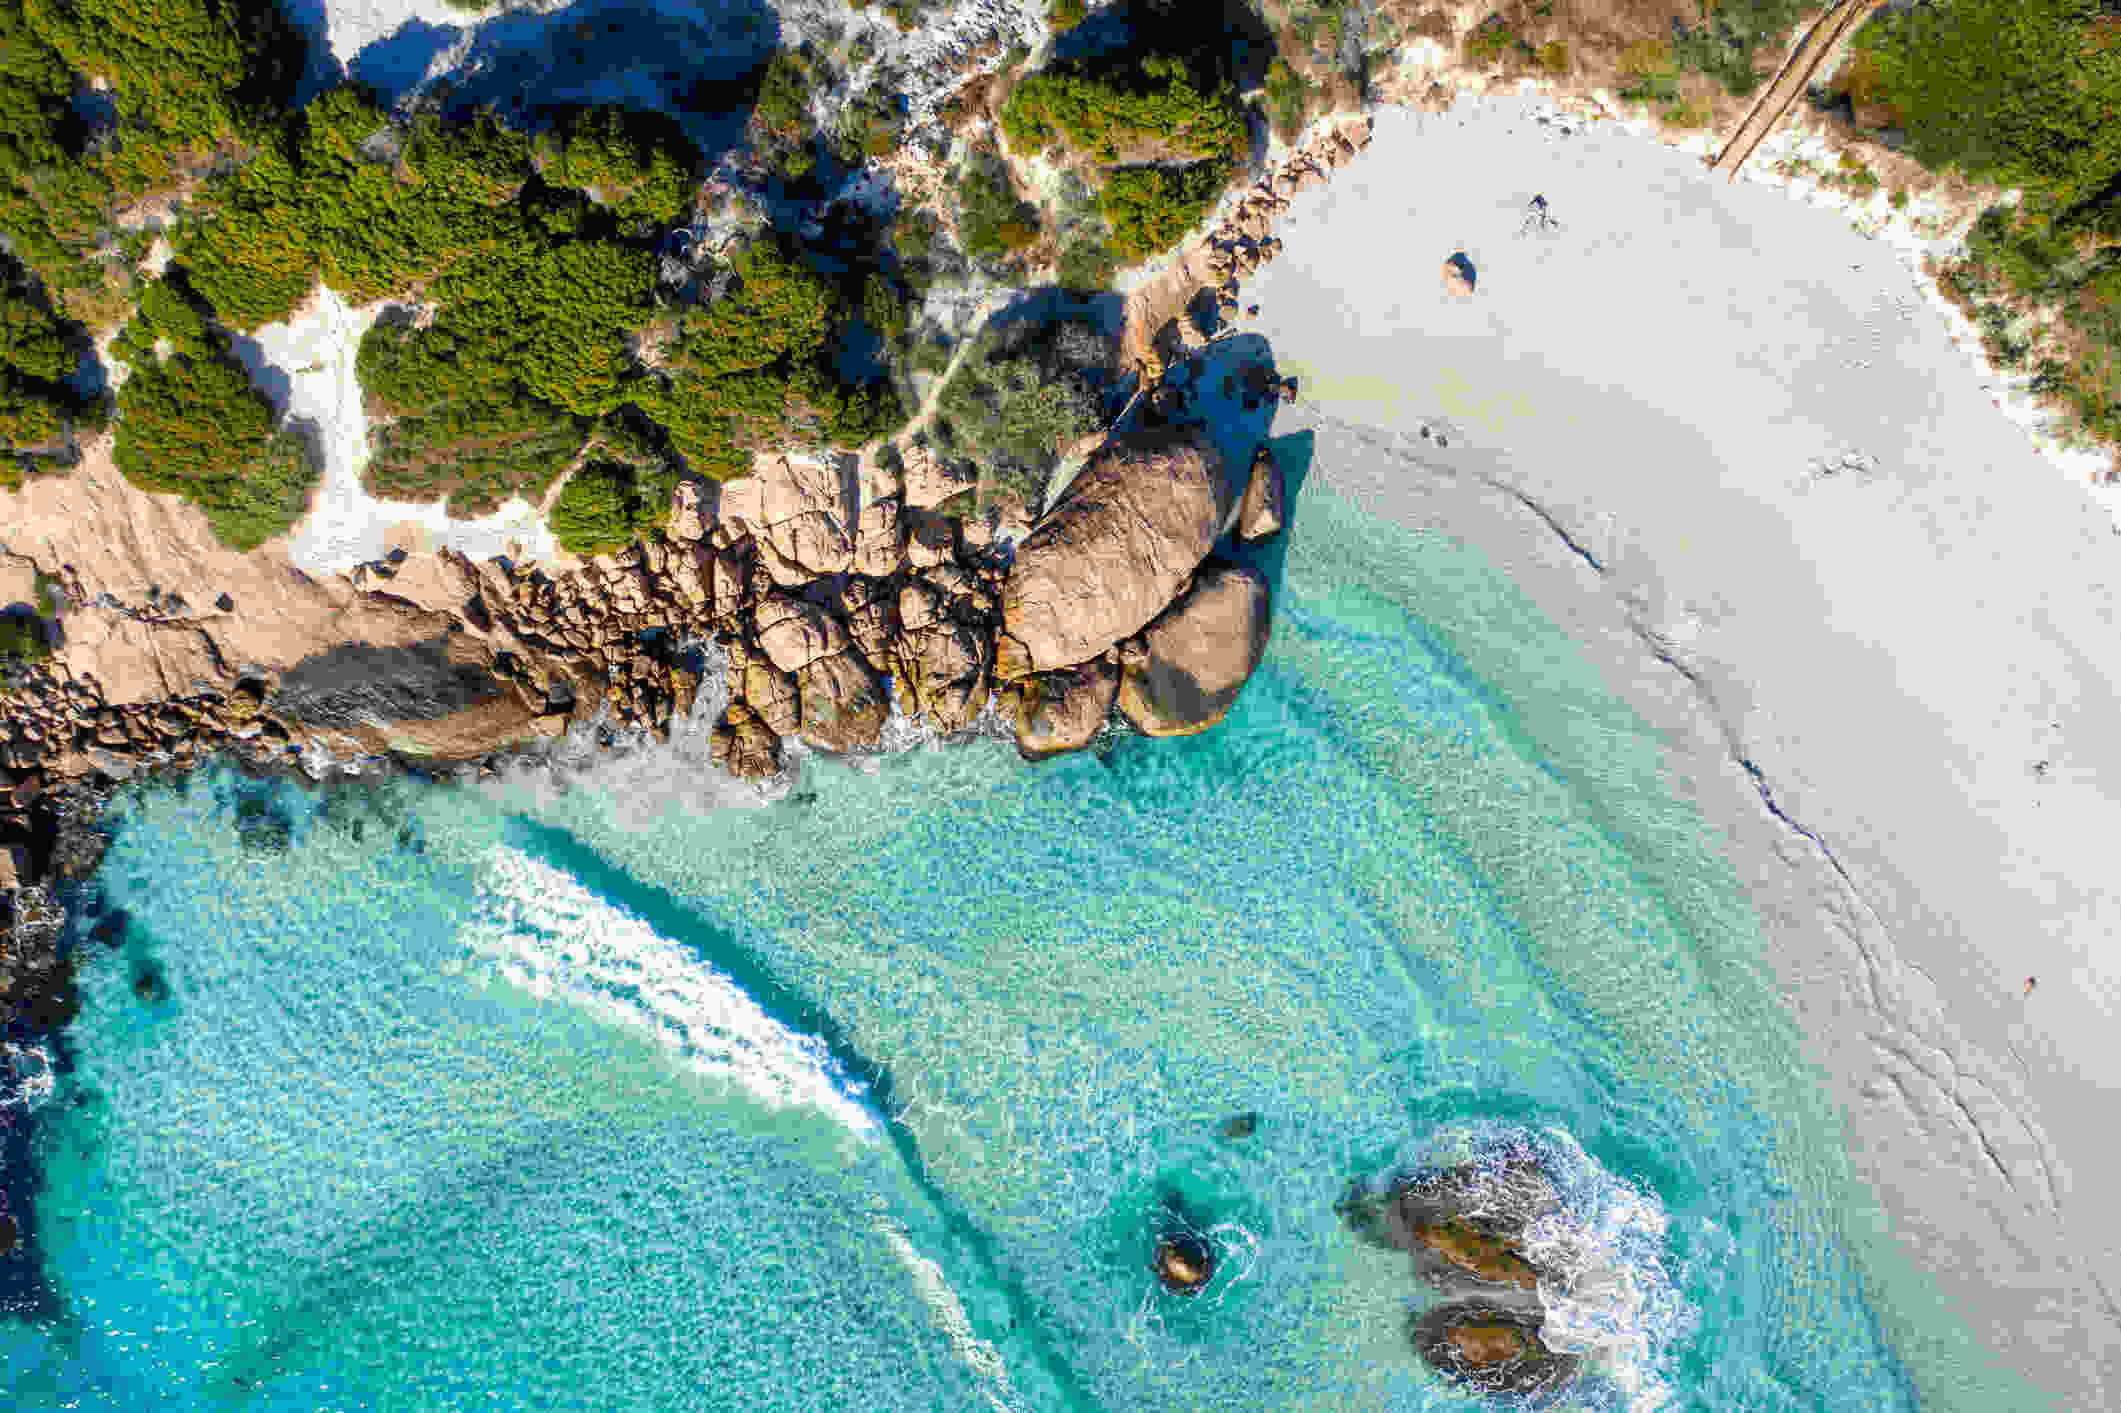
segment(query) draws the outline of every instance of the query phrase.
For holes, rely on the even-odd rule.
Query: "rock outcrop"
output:
[[[1110,653],[1088,663],[1027,678],[1011,688],[1011,712],[1018,749],[1027,759],[1041,759],[1087,747],[1107,721],[1118,687],[1117,654]]]
[[[1108,447],[1090,458],[1056,507],[1020,545],[1003,589],[1002,613],[1005,630],[1025,647],[1033,669],[1044,671],[1084,663],[1147,625],[1167,606],[1214,544],[1227,509],[1224,472],[1212,444],[1168,433]]]
[[[1556,1388],[1574,1378],[1581,1365],[1579,1356],[1552,1351],[1538,1338],[1541,1321],[1538,1313],[1468,1301],[1435,1306],[1410,1320],[1409,1336],[1416,1350],[1431,1367],[1457,1382],[1490,1394],[1532,1395]]]
[[[1191,588],[1121,651],[1122,672],[1117,694],[1118,708],[1135,727],[1150,736],[1187,735],[1204,730],[1222,720],[1265,651],[1269,624],[1269,590],[1263,575],[1247,567],[1211,563],[1201,569]]]
[[[1263,444],[1255,455],[1250,477],[1241,503],[1236,528],[1237,537],[1244,542],[1257,542],[1280,532],[1285,526],[1284,483],[1279,466],[1270,448]]]
[[[1382,1184],[1357,1184],[1338,1209],[1351,1230],[1367,1243],[1413,1254],[1417,1276],[1443,1292],[1447,1300],[1422,1312],[1410,1322],[1409,1337],[1424,1362],[1452,1379],[1487,1392],[1525,1394],[1557,1387],[1577,1374],[1579,1358],[1549,1349],[1540,1339],[1545,1313],[1537,1292],[1545,1275],[1525,1243],[1531,1223],[1559,1206],[1559,1195],[1535,1162],[1514,1160],[1493,1166],[1473,1164],[1397,1177]]]

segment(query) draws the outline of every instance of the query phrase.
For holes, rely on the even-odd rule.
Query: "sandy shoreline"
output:
[[[1520,100],[1487,100],[1438,116],[1382,111],[1371,150],[1324,189],[1296,197],[1281,226],[1286,251],[1246,287],[1283,369],[1302,377],[1305,399],[1275,430],[1318,429],[1316,479],[1390,517],[1448,532],[1485,553],[1582,644],[1616,691],[1667,739],[1671,780],[1724,836],[1761,913],[1778,967],[1897,1239],[1934,1276],[1936,1297],[2005,1365],[2026,1371],[2064,1407],[2104,1406],[2121,1395],[2121,1294],[2099,1276],[2121,1266],[2121,1219],[2101,1197],[2121,1169],[2103,1132],[2113,1090],[2105,1036],[2121,1012],[2121,969],[2106,942],[2121,914],[2103,844],[2121,827],[2121,746],[2112,739],[2121,667],[2113,605],[2118,532],[2087,488],[2058,475],[1990,399],[1907,269],[1836,216],[1761,186],[1714,179],[1690,156],[1620,132],[1555,138]],[[1475,299],[1443,297],[1437,263],[1462,245],[1482,272]],[[1564,227],[1552,240],[1515,236],[1524,201],[1541,191]],[[1931,1370],[1934,1406],[1967,1406],[1974,1389]]]

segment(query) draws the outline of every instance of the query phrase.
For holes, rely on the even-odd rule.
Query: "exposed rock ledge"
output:
[[[144,766],[186,766],[220,750],[263,764],[314,751],[460,763],[557,736],[592,718],[666,735],[671,717],[689,715],[699,683],[680,645],[711,638],[727,653],[732,702],[714,730],[713,757],[739,775],[775,772],[787,737],[839,752],[877,744],[893,698],[946,733],[965,729],[994,700],[1029,759],[1081,748],[1103,727],[1118,688],[1121,642],[1149,629],[1128,651],[1178,655],[1221,713],[1256,663],[1265,628],[1263,590],[1248,624],[1158,628],[1205,617],[1165,612],[1188,592],[1230,506],[1215,450],[1192,433],[1165,427],[1106,445],[1010,562],[925,512],[902,513],[903,486],[881,466],[771,458],[741,482],[681,487],[667,533],[559,574],[446,552],[402,556],[339,576],[312,579],[267,552],[239,557],[179,533],[173,566],[186,588],[120,597],[127,561],[108,552],[88,566],[45,558],[53,543],[19,534],[0,563],[55,576],[71,598],[58,651],[0,688],[0,835],[13,887],[32,863],[21,857],[38,796],[67,782],[127,777]],[[181,522],[165,501],[126,489],[115,508]],[[141,561],[159,552],[158,523],[130,543]]]

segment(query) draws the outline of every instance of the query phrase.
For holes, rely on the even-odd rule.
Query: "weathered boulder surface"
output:
[[[855,557],[856,517],[854,487],[837,462],[800,457],[759,457],[751,475],[725,483],[721,489],[720,520],[738,533],[750,533],[782,561],[809,573],[786,579],[776,574],[777,583],[800,582],[821,574],[848,572]]]
[[[1138,643],[1122,650],[1122,674],[1116,698],[1121,711],[1138,729],[1151,736],[1192,735],[1221,721],[1266,650],[1269,622],[1269,592],[1265,578],[1251,568],[1217,563],[1202,568],[1190,590],[1147,627]]]
[[[1467,1280],[1528,1291],[1537,1290],[1538,1272],[1521,1250],[1527,1224],[1555,1207],[1558,1199],[1550,1183],[1534,1164],[1524,1163],[1489,1169],[1474,1165],[1421,1173],[1393,1180],[1381,1189],[1357,1188],[1341,1206],[1342,1216],[1353,1232],[1371,1244],[1414,1254],[1419,1275],[1446,1288],[1461,1288]]]
[[[1539,1311],[1491,1306],[1476,1300],[1435,1306],[1410,1319],[1409,1336],[1417,1352],[1432,1368],[1461,1384],[1490,1393],[1530,1395],[1556,1388],[1573,1378],[1582,1364],[1579,1356],[1551,1351],[1538,1337],[1543,1321]]]
[[[1041,759],[1087,747],[1107,719],[1118,688],[1116,654],[1108,655],[1081,665],[1027,678],[1014,689],[1014,728],[1020,753],[1028,759]]]
[[[783,672],[796,673],[819,660],[845,652],[851,642],[844,626],[822,606],[777,592],[759,605],[754,618],[757,641],[772,663]]]
[[[1236,532],[1241,542],[1254,542],[1270,537],[1283,529],[1285,522],[1284,499],[1285,487],[1279,466],[1268,445],[1262,444],[1256,453],[1237,521]]]
[[[1085,662],[1141,629],[1166,608],[1213,545],[1228,507],[1221,460],[1212,446],[1186,435],[1167,433],[1146,435],[1101,450],[1083,467],[1061,502],[1020,545],[1002,590],[1004,629],[1026,647],[1035,670],[1050,670]]]
[[[779,739],[744,702],[733,702],[726,709],[710,737],[710,758],[733,774],[745,778],[769,777],[780,770]]]
[[[812,661],[797,676],[800,698],[799,731],[812,744],[824,750],[843,751],[873,746],[879,741],[888,712],[888,701],[871,671],[856,652],[844,652]]]

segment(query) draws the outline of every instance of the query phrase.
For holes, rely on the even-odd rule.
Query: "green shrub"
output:
[[[10,666],[39,661],[49,656],[50,650],[42,623],[36,617],[9,613],[0,605],[0,665]]]
[[[26,269],[0,252],[0,477],[11,489],[27,471],[52,466],[52,458],[31,453],[59,445],[76,424],[97,420],[98,409],[75,393],[65,381],[78,364],[87,342],[85,332],[51,312],[33,289]]]
[[[1558,39],[1543,44],[1537,51],[1537,60],[1541,68],[1550,75],[1561,76],[1568,74],[1571,67],[1569,51],[1566,42]]]
[[[1047,15],[1049,28],[1056,35],[1063,33],[1081,23],[1087,14],[1084,0],[1050,0]]]
[[[818,352],[830,330],[836,296],[830,285],[779,243],[770,240],[758,242],[729,261],[726,267],[735,280],[732,290],[710,305],[685,310],[679,323],[679,342],[666,358],[666,366],[675,373],[706,378],[767,367],[787,357]]]
[[[1525,47],[1517,34],[1498,13],[1492,13],[1467,33],[1462,46],[1464,56],[1469,63],[1483,67],[1492,66],[1517,53]]]
[[[235,549],[248,550],[289,528],[303,511],[321,468],[313,447],[291,430],[275,431],[272,406],[229,353],[225,338],[209,330],[192,297],[174,276],[147,288],[138,314],[114,344],[133,369],[119,390],[114,461],[130,482],[148,491],[179,494],[201,506],[218,538]],[[159,357],[154,347],[165,339],[174,347]]]
[[[1001,109],[1001,125],[1012,147],[1028,154],[1060,142],[1101,162],[1241,157],[1250,146],[1232,82],[1196,80],[1185,58],[1151,54],[1111,61],[1095,70],[1086,63],[1060,66],[1024,78],[1015,85]]]
[[[1626,100],[1660,104],[1675,104],[1681,102],[1678,87],[1680,66],[1674,57],[1672,45],[1662,40],[1640,40],[1628,45],[1619,57],[1617,67],[1622,84],[1619,96]]]
[[[1953,166],[1975,178],[2018,185],[2071,201],[2105,188],[2121,169],[2121,50],[2121,21],[2094,0],[1954,0],[1884,17],[1857,36],[1856,51],[1873,68],[1879,96],[1895,110],[1907,135],[1907,151],[1929,167]]]
[[[377,498],[421,502],[445,498],[447,513],[463,519],[492,513],[514,495],[535,502],[579,453],[586,439],[586,420],[511,391],[495,400],[454,400],[374,429],[372,454],[363,472],[363,485]]]
[[[1266,110],[1273,132],[1283,143],[1293,142],[1301,132],[1309,114],[1310,89],[1302,77],[1278,57],[1270,62],[1265,83]]]
[[[289,317],[319,278],[356,304],[388,296],[458,265],[479,262],[524,234],[525,216],[514,203],[531,171],[529,142],[486,118],[451,128],[428,116],[398,135],[366,92],[347,84],[320,96],[249,162],[206,194],[215,218],[186,237],[181,248],[193,285],[230,327],[247,329]],[[379,135],[396,138],[397,159],[371,143]]]
[[[936,440],[944,456],[985,470],[984,494],[1016,498],[1035,513],[1062,448],[1101,428],[1116,355],[1109,340],[1090,323],[1068,320],[1041,326],[1023,326],[985,333],[961,363],[937,398]]]
[[[572,109],[535,144],[537,170],[551,185],[583,190],[626,220],[658,231],[676,222],[691,206],[694,189],[692,178],[700,154],[674,121],[665,115],[609,108]]]
[[[766,63],[766,70],[759,75],[759,93],[751,105],[751,124],[759,136],[782,146],[796,146],[810,140],[810,90],[817,86],[817,58],[807,49],[780,49]]]
[[[668,497],[656,505],[646,495],[634,468],[616,463],[592,462],[571,475],[556,498],[548,524],[561,547],[575,554],[594,555],[616,550],[658,527],[661,512],[667,511]]]
[[[1016,195],[1007,167],[997,152],[987,150],[971,153],[954,184],[960,242],[966,254],[974,259],[993,260],[1027,249],[1039,239],[1040,217],[1036,207]]]
[[[1682,68],[1710,75],[1734,96],[1749,96],[1762,82],[1755,68],[1763,59],[1778,60],[1801,14],[1810,7],[1801,0],[1702,0],[1696,23],[1674,22],[1673,60]]]
[[[1104,292],[1110,288],[1119,267],[1106,240],[1098,235],[1085,234],[1076,237],[1063,246],[1060,257],[1058,277],[1061,287],[1075,292],[1088,293]]]
[[[1227,160],[1215,159],[1183,168],[1147,167],[1122,168],[1109,173],[1099,199],[1100,210],[1111,231],[1110,251],[1122,263],[1136,263],[1173,246],[1204,219],[1230,180],[1231,168]]]
[[[124,280],[105,249],[104,234],[117,211],[148,196],[174,189],[211,162],[239,155],[260,112],[287,97],[304,63],[306,44],[273,3],[205,0],[0,0],[0,223],[16,256],[41,277],[55,305],[81,317],[94,312],[103,327],[121,320]],[[109,139],[82,151],[71,102],[76,76],[95,75],[107,82],[116,117]]]

